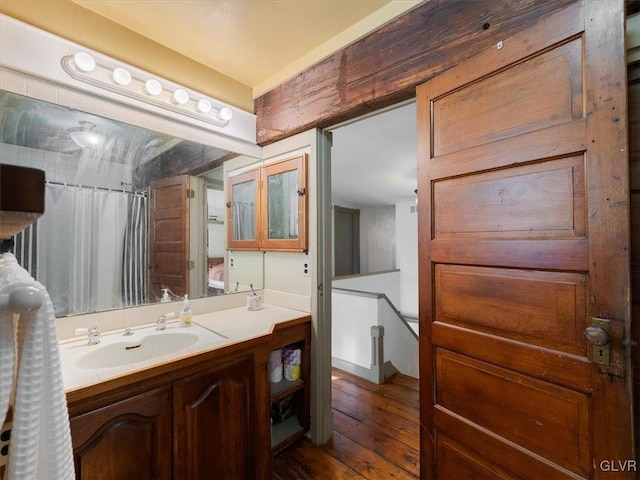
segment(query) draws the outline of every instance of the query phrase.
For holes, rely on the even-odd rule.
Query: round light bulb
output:
[[[196,107],[197,111],[204,114],[208,113],[212,110],[212,106],[211,102],[205,99],[200,99],[202,100],[199,100]]]
[[[145,89],[146,93],[150,95],[155,96],[159,95],[162,91],[162,86],[158,80],[152,79],[150,79],[146,81],[145,85]]]
[[[73,57],[76,67],[80,70],[84,72],[90,72],[94,70],[96,66],[96,63],[93,57],[89,54],[85,52],[77,52]]]
[[[183,89],[176,89],[173,94],[172,99],[173,102],[180,105],[184,105],[188,103],[189,99],[189,96],[187,92]]]
[[[114,69],[112,75],[113,80],[118,84],[122,86],[127,86],[131,83],[132,79],[130,72],[123,68],[119,67]]]
[[[228,121],[232,119],[233,117],[233,112],[230,108],[226,107],[222,107],[224,108],[220,109],[217,115],[220,119],[224,121]]]

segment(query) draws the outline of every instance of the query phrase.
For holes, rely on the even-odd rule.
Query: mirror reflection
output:
[[[232,198],[233,218],[234,222],[233,229],[233,234],[234,240],[251,240],[256,238],[255,225],[255,218],[257,186],[255,180],[249,180],[249,181],[238,183],[232,185]]]
[[[270,239],[294,239],[298,238],[298,198],[297,194],[298,182],[298,170],[292,170],[281,173],[267,176],[268,222],[268,234]]]
[[[262,264],[251,262],[251,279],[237,279],[232,287],[225,279],[226,260],[223,161],[231,157],[230,152],[7,92],[0,91],[0,162],[42,169],[46,172],[45,214],[34,224],[16,236],[14,252],[20,263],[35,278],[46,286],[53,300],[56,317],[159,302],[165,287],[172,301],[187,293],[193,298],[232,292],[240,285],[253,283],[254,288],[262,288]]]

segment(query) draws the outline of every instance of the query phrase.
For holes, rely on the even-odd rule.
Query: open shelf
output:
[[[279,382],[270,384],[270,393],[272,401],[274,401],[285,397],[303,388],[304,388],[304,381],[300,379],[293,381],[289,381],[284,379]]]
[[[300,349],[301,353],[300,362],[300,377],[296,380],[290,381],[283,378],[278,382],[269,384],[271,409],[270,413],[272,419],[277,420],[287,415],[291,415],[282,421],[272,425],[271,436],[271,451],[273,456],[303,438],[310,427],[310,354],[311,332],[310,323],[306,322],[284,328],[275,328],[272,335],[271,350],[286,348]]]
[[[272,452],[276,453],[278,451],[284,448],[303,436],[303,428],[300,424],[296,415],[293,415],[280,423],[273,426],[271,437],[271,442]]]

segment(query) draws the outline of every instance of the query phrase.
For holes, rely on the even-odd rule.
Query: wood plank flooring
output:
[[[334,438],[326,445],[317,448],[306,439],[294,445],[274,458],[272,464],[272,478],[277,480],[304,479],[419,479],[419,403],[418,380],[398,374],[383,385],[377,385],[337,369],[332,369],[332,385],[334,425]]]

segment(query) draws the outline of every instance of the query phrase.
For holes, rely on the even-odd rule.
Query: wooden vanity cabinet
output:
[[[121,377],[113,390],[98,383],[96,392],[68,400],[76,476],[78,480],[149,479],[219,479],[260,478],[268,476],[270,457],[268,442],[268,393],[260,384],[267,385],[267,368],[269,341],[267,336],[263,341],[253,341],[250,347],[233,349],[233,354],[204,353],[205,361],[184,360],[187,364],[171,370],[171,364],[164,365],[156,375],[127,382],[127,377]]]
[[[248,356],[199,374],[191,376],[173,384],[174,438],[175,457],[174,464],[174,478],[203,479],[238,478],[254,478],[249,431],[252,422],[251,415],[251,400],[253,396],[253,358]]]
[[[114,479],[171,478],[172,471],[171,412],[171,389],[167,386],[146,392],[71,418],[70,423],[75,467],[77,479]]]
[[[269,478],[271,456],[302,437],[309,430],[310,400],[310,316],[275,324],[271,334],[137,372],[67,393],[76,474],[77,480],[148,479],[232,479]],[[301,378],[293,382],[270,383],[268,364],[271,350],[294,344],[302,350]],[[270,406],[289,395],[293,399],[295,414],[290,421],[274,426],[270,436]]]

